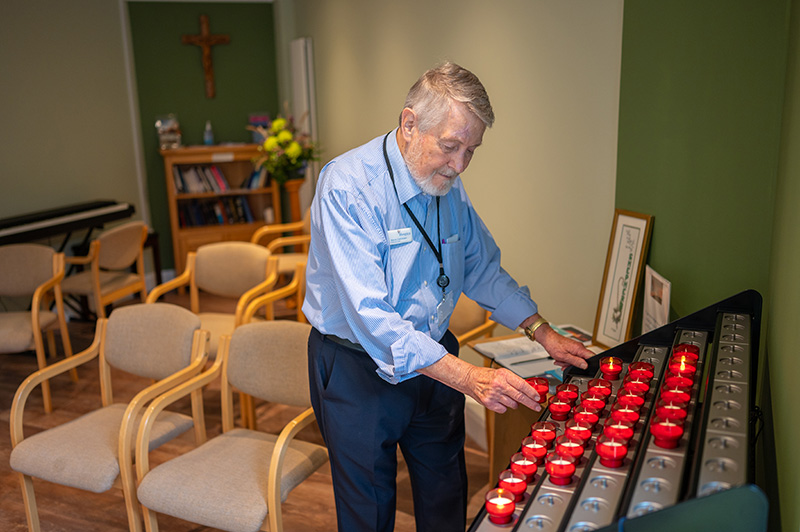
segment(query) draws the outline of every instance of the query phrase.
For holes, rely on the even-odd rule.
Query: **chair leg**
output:
[[[253,399],[250,395],[240,392],[240,399],[241,419],[243,427],[253,430],[256,430],[256,419],[255,408]]]
[[[40,526],[37,507],[35,497],[32,478],[26,475],[18,473],[22,490],[23,499],[28,527],[29,532],[40,532]]]
[[[44,380],[41,385],[43,397],[44,410],[47,414],[52,412],[52,403],[50,385],[49,380]],[[37,362],[39,369],[43,369],[46,365],[44,349],[40,342],[37,346],[36,353]]]
[[[145,527],[146,532],[158,532],[159,530],[157,519],[157,513],[148,509],[144,506],[142,506],[142,510],[144,519]]]

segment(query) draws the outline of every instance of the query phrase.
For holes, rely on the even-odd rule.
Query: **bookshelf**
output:
[[[252,160],[259,154],[256,143],[225,146],[193,146],[159,151],[163,158],[176,275],[184,270],[187,253],[207,243],[231,240],[248,241],[255,230],[265,223],[265,210],[271,209],[273,220],[281,221],[280,193],[278,183],[265,181],[262,175],[260,184],[252,177],[254,170]]]

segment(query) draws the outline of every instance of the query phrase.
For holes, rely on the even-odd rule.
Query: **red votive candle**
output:
[[[678,355],[684,355],[693,360],[696,361],[699,359],[699,347],[692,344],[683,343],[676,345],[673,349],[673,356]]]
[[[576,468],[576,458],[570,455],[562,454],[555,452],[550,452],[545,459],[545,469],[550,476],[550,480],[553,484],[560,485],[566,485],[570,483],[575,472]]]
[[[628,375],[641,375],[645,377],[649,380],[653,378],[654,374],[654,365],[648,362],[638,361],[631,364],[628,369]]]
[[[622,386],[624,389],[633,391],[643,395],[649,391],[650,385],[650,379],[645,377],[642,375],[628,375],[623,380]]]
[[[572,404],[576,401],[579,395],[579,389],[577,385],[569,383],[562,383],[556,387],[556,395],[566,400]]]
[[[547,396],[549,389],[549,382],[547,378],[541,377],[534,377],[526,379],[526,380],[534,389],[539,395],[538,403],[543,403],[547,401]]]
[[[584,443],[581,439],[565,434],[558,437],[555,442],[555,451],[560,454],[565,454],[573,456],[576,458],[576,462],[579,462],[585,451]]]
[[[561,421],[567,420],[572,409],[571,403],[557,395],[550,398],[549,404],[549,408],[551,416],[554,420]]]
[[[660,390],[659,398],[665,401],[681,402],[686,403],[690,402],[691,396],[690,391],[682,387],[671,387],[665,386]]]
[[[612,386],[611,382],[605,379],[597,378],[589,380],[588,385],[588,391],[598,393],[602,395],[607,399],[611,395],[612,391]]]
[[[602,393],[588,390],[581,395],[580,404],[595,408],[598,412],[602,412],[606,405],[606,396]]]
[[[665,377],[664,382],[665,386],[670,387],[680,387],[684,388],[688,390],[693,386],[694,382],[693,378],[677,375],[669,374]]]
[[[669,401],[661,398],[656,405],[655,413],[658,417],[666,419],[674,419],[682,421],[687,417],[687,403],[685,402],[675,400]]]
[[[673,356],[669,363],[669,371],[674,375],[693,378],[697,370],[696,363],[692,362],[689,358],[684,355],[676,355],[678,356]]]
[[[509,469],[501,472],[499,476],[499,480],[498,484],[500,488],[506,489],[512,493],[515,498],[515,502],[518,502],[522,500],[527,487],[527,479],[525,475]]]
[[[603,435],[613,438],[620,439],[624,441],[628,441],[634,436],[634,423],[629,421],[621,420],[608,419],[603,427]]]
[[[511,457],[510,470],[525,476],[527,482],[532,481],[538,467],[535,460],[530,459],[520,452],[518,452]]]
[[[645,400],[644,395],[636,392],[632,390],[623,389],[618,391],[616,398],[616,403],[620,404],[631,405],[635,406],[640,407],[644,404]]]
[[[617,402],[614,405],[609,416],[611,420],[635,423],[639,420],[640,414],[640,409],[638,406],[631,404],[625,404]]]
[[[574,409],[573,414],[573,419],[581,421],[587,421],[593,428],[599,420],[599,411],[591,406],[585,404],[581,404]]]
[[[683,434],[684,430],[682,421],[673,419],[667,419],[656,416],[651,420],[650,431],[654,438],[654,442],[657,446],[670,449],[678,446],[679,441]]]
[[[521,450],[524,455],[538,464],[541,464],[544,457],[547,453],[548,446],[548,442],[544,439],[540,437],[536,437],[528,436],[523,439],[522,442]]]
[[[491,522],[497,524],[505,524],[510,522],[515,509],[515,495],[506,489],[502,488],[496,488],[486,493],[485,500],[485,507]]]
[[[597,454],[600,456],[600,463],[604,466],[611,468],[621,467],[628,450],[627,441],[617,438],[610,437],[602,434],[598,439],[596,447]]]
[[[549,449],[554,440],[555,440],[558,427],[555,423],[548,421],[540,421],[533,424],[531,428],[531,435],[534,439],[539,438],[544,439],[547,443]]]
[[[575,419],[571,419],[565,423],[565,434],[582,440],[584,443],[590,439],[592,435],[592,427],[587,421],[579,421]]]
[[[603,375],[603,378],[612,381],[617,379],[623,368],[621,359],[617,357],[605,357],[600,360],[600,369]]]

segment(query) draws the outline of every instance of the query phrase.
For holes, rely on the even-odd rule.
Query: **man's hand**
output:
[[[555,364],[563,368],[571,365],[585,370],[588,366],[586,360],[596,355],[579,342],[573,339],[565,337],[555,331],[548,325],[544,324],[536,329],[534,336],[536,340],[542,345],[551,357],[555,360]],[[539,314],[535,314],[520,324],[523,328],[539,319]]]
[[[504,368],[497,369],[474,366],[452,355],[448,354],[435,363],[425,368],[420,369],[419,373],[426,375],[470,396],[487,408],[498,413],[503,413],[509,408],[515,409],[521,404],[539,412],[542,407],[538,402],[539,396],[532,386],[519,376]]]

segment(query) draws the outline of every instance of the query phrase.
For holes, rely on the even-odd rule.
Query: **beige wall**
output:
[[[518,0],[495,3],[472,0],[384,2],[368,0],[339,0],[335,2],[277,0],[279,49],[285,49],[290,38],[309,36],[313,38],[318,118],[323,162],[394,127],[408,88],[424,70],[444,60],[452,60],[474,71],[486,86],[498,118],[463,178],[473,202],[503,250],[503,264],[522,284],[528,284],[544,315],[555,322],[572,322],[592,330],[614,207],[622,6],[622,0],[553,2]]]
[[[100,0],[3,0],[0,5],[0,169],[3,191],[0,195],[0,218],[95,199],[112,199],[136,204],[138,217],[141,213],[135,160],[133,133],[126,82],[120,7],[118,1]]]

